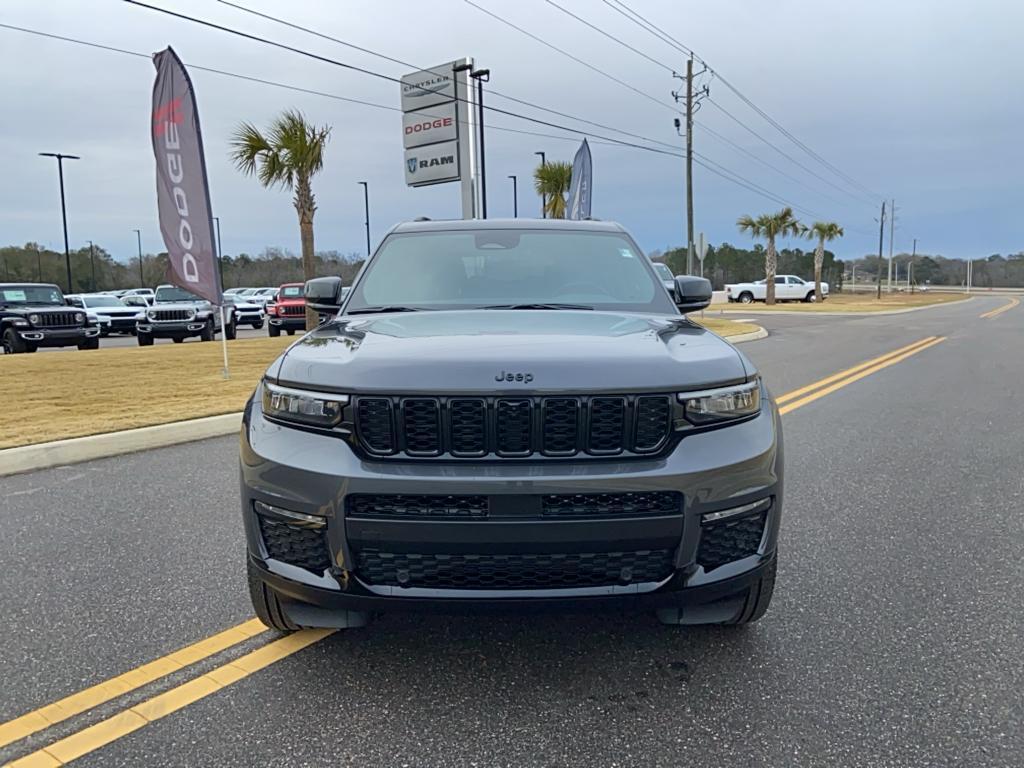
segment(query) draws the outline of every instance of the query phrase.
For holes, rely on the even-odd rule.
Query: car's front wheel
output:
[[[289,619],[283,610],[276,594],[257,575],[255,566],[250,560],[247,564],[247,572],[249,591],[253,608],[260,621],[270,628],[285,632],[295,631],[301,628]]]
[[[732,625],[743,625],[755,622],[763,616],[769,607],[773,595],[776,578],[778,557],[776,556],[770,565],[756,582],[750,586],[743,607],[735,619],[724,623]]]
[[[709,625],[713,624],[734,626],[750,624],[761,618],[768,609],[774,590],[777,568],[777,555],[756,581],[751,584],[739,600],[735,597],[724,601],[695,606],[691,608],[672,608],[660,609],[657,613],[658,618],[663,624],[675,626]]]
[[[280,327],[272,324],[268,326],[268,333],[270,337],[279,337],[281,332]]]
[[[10,328],[4,332],[2,340],[4,354],[13,354],[24,353],[28,351],[28,346],[26,342],[20,338],[14,329]]]
[[[753,297],[752,293],[748,292],[743,292],[739,297],[739,301],[744,304],[749,304],[753,302]]]
[[[251,327],[255,330],[259,330],[263,328],[264,323],[261,319],[260,321],[256,321],[252,323],[251,322]]]
[[[100,344],[98,337],[94,337],[83,341],[78,343],[77,348],[80,350],[95,350],[99,348]]]
[[[137,332],[136,336],[137,340],[139,346],[149,346],[153,345],[154,341],[152,334],[143,332]]]
[[[215,336],[215,328],[213,320],[209,318],[201,331],[200,337],[203,342],[213,341]]]

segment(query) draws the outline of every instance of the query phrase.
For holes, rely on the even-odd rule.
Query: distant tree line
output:
[[[166,281],[167,253],[143,254],[141,272],[138,256],[126,263],[115,260],[105,248],[96,244],[93,249],[86,247],[71,251],[72,279],[72,293],[155,286]],[[242,253],[235,256],[225,255],[221,261],[224,288],[276,286],[286,282],[302,282],[304,278],[302,258],[286,249],[267,247],[258,256]],[[67,293],[65,253],[48,249],[37,243],[29,242],[22,246],[0,247],[0,282],[38,282],[58,284]],[[339,275],[349,285],[364,262],[360,254],[342,254],[337,251],[321,251],[314,254],[313,265],[316,276]]]
[[[718,246],[709,246],[704,264],[704,276],[711,280],[716,290],[720,290],[725,284],[764,279],[764,246],[759,243],[748,249],[724,243]],[[974,260],[972,283],[978,287],[1024,287],[1024,251],[1004,256],[997,254]],[[966,260],[918,253],[914,259],[913,276],[917,285],[958,286],[965,284]],[[857,285],[875,282],[879,269],[879,259],[876,254],[850,260],[837,259],[834,253],[825,249],[822,279],[829,283],[832,290],[840,290],[844,281],[849,281],[855,264]],[[796,274],[808,281],[813,277],[813,249],[779,249],[777,274]],[[677,247],[651,253],[652,258],[666,262],[675,274],[685,274],[686,247]],[[893,260],[898,266],[901,285],[905,282],[911,253],[897,253]],[[881,275],[884,282],[888,274],[888,257],[881,259]]]

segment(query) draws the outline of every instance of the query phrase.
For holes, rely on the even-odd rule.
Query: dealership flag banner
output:
[[[584,139],[574,158],[567,209],[567,218],[577,220],[589,218],[591,213],[592,165],[591,155],[587,141]]]
[[[156,165],[157,195],[160,227],[169,258],[168,281],[220,307],[221,313],[221,337],[225,339],[222,289],[214,246],[212,215],[198,113],[192,84],[184,66],[171,47],[153,57],[157,73],[153,90],[151,136]],[[227,374],[226,340],[224,346],[224,367]]]

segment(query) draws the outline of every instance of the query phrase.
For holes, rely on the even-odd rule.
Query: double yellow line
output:
[[[67,764],[224,688],[327,637],[335,630],[302,630],[279,638],[195,678],[145,700],[8,764],[13,768],[50,768]],[[252,619],[77,693],[0,725],[0,749],[147,685],[263,634],[267,629],[258,620]],[[930,336],[787,393],[776,399],[781,415],[790,412],[942,342],[946,337]]]
[[[983,319],[990,319],[999,315],[1021,304],[1019,299],[1015,298],[1011,298],[1008,303],[980,315],[979,317]]]

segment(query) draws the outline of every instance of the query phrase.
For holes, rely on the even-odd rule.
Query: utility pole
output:
[[[96,293],[97,285],[95,267],[95,250],[93,241],[89,240],[92,281],[92,291]]]
[[[893,259],[894,237],[894,229],[896,217],[896,211],[895,200],[891,200],[890,221],[890,242],[888,270],[887,292],[891,294],[893,279]]]
[[[65,250],[68,292],[73,293],[70,257],[68,240],[67,221],[62,163],[64,159],[76,160],[81,158],[78,156],[47,152],[38,154],[41,156],[54,157],[58,160],[59,181],[60,185],[61,205]]]
[[[361,181],[356,184],[363,186],[364,190],[365,232],[366,237],[367,259],[369,259],[371,254],[370,218],[369,213],[368,182],[364,181]]]
[[[879,240],[878,263],[876,273],[876,285],[877,283],[876,299],[880,301],[881,295],[881,271],[883,260],[883,249],[884,231],[886,216],[886,204],[883,200],[881,211]]]
[[[509,175],[508,178],[512,179],[513,193],[513,217],[518,218],[517,186],[517,175]]]
[[[42,247],[38,243],[36,248],[37,258],[37,282],[42,282],[41,257],[42,251]]]
[[[141,233],[139,229],[135,229],[134,231],[137,235],[140,278],[140,287],[145,287],[145,282],[143,272],[143,259],[141,241]]]
[[[708,70],[706,66],[699,72],[693,73],[693,55],[687,61],[687,69],[685,78],[673,72],[673,77],[681,80],[685,79],[686,89],[685,96],[674,90],[672,94],[676,101],[685,100],[686,142],[686,207],[687,229],[687,253],[686,274],[694,275],[694,258],[695,254],[693,200],[693,134],[694,116],[699,109],[701,101],[709,95],[709,87],[705,86],[695,93],[694,88],[694,77],[702,74]],[[677,118],[674,122],[678,131],[680,126]]]
[[[917,238],[913,238],[913,242],[912,255],[910,261],[908,272],[908,288],[910,293],[914,294],[913,272],[913,268],[916,256],[916,248]]]
[[[542,218],[546,218],[546,194],[542,194]],[[534,153],[535,155],[539,155],[541,159],[541,165],[543,168],[546,164],[546,159],[545,152],[539,151]]]
[[[481,185],[480,189],[481,207],[481,218],[487,219],[487,199],[485,153],[484,108],[483,98],[484,92],[483,83],[489,81],[490,73],[489,69],[470,71],[470,77],[477,81],[477,104],[479,128],[478,127],[480,163],[480,173]]]

